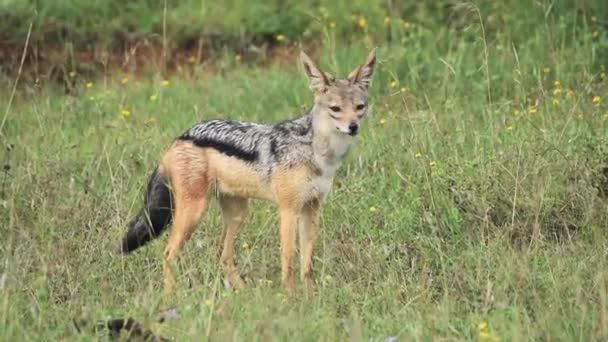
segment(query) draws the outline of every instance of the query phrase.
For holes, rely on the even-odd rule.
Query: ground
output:
[[[17,75],[12,72],[0,98],[3,138],[0,221],[2,235],[0,277],[0,340],[87,340],[106,333],[91,331],[96,320],[131,316],[160,335],[180,340],[363,340],[396,337],[400,340],[596,340],[608,339],[607,206],[608,86],[604,65],[608,49],[605,8],[571,11],[542,2],[527,6],[511,0],[512,8],[474,7],[454,8],[450,23],[421,20],[423,13],[406,22],[390,15],[391,36],[386,38],[384,14],[355,15],[348,41],[332,29],[331,19],[325,21],[326,33],[304,38],[322,69],[342,75],[364,60],[370,47],[378,46],[379,65],[372,87],[372,114],[365,120],[358,141],[347,158],[324,207],[315,260],[316,295],[287,299],[280,285],[278,218],[275,206],[254,201],[238,245],[238,267],[251,285],[239,294],[224,289],[216,246],[221,224],[216,203],[184,249],[177,293],[167,298],[162,291],[161,257],[167,234],[127,258],[114,253],[130,219],[139,210],[147,178],[170,141],[201,119],[221,117],[274,123],[300,114],[313,101],[295,53],[276,54],[262,63],[240,57],[239,51],[218,52],[212,61],[186,59],[168,72],[154,67],[128,67],[97,74],[67,67],[66,78],[35,83],[24,75],[10,100]],[[272,38],[285,51],[296,51],[298,38],[277,35]],[[160,324],[155,321],[158,312],[174,307],[180,317]],[[83,318],[90,323],[78,334],[72,320]]]

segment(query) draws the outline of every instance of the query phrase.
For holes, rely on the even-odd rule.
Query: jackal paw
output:
[[[303,282],[304,289],[306,293],[311,295],[314,294],[316,288],[314,280],[311,278],[305,278],[304,277]]]
[[[239,274],[233,274],[231,275],[226,275],[224,278],[224,285],[226,289],[233,290],[242,290],[246,288],[246,284],[242,278]]]

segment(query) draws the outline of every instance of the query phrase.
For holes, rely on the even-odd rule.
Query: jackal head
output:
[[[375,48],[369,54],[365,62],[357,67],[345,78],[335,78],[331,75],[320,70],[305,53],[301,52],[301,58],[308,81],[315,98],[313,112],[315,119],[343,134],[354,136],[358,133],[361,121],[365,116],[368,110],[368,93],[371,85],[376,59]]]

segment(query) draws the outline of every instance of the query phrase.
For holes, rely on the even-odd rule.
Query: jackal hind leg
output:
[[[163,165],[168,172],[173,195],[174,207],[173,220],[169,240],[163,254],[163,268],[165,289],[172,293],[175,288],[175,283],[171,270],[179,256],[186,242],[191,236],[208,206],[208,196],[209,186],[206,171],[206,160],[200,149],[185,143],[180,143],[173,146],[167,153],[163,161]]]
[[[174,218],[170,236],[168,243],[164,251],[163,260],[163,268],[165,289],[169,292],[175,291],[175,282],[171,269],[178,258],[186,242],[190,237],[198,224],[201,217],[207,207],[208,201],[206,197],[191,199],[184,201],[176,201]]]
[[[248,200],[244,198],[226,195],[220,195],[219,201],[222,214],[223,226],[223,230],[222,234],[223,238],[220,260],[223,268],[224,275],[226,279],[234,289],[243,289],[246,285],[238,271],[235,262],[235,243],[239,235],[243,223],[247,214]]]

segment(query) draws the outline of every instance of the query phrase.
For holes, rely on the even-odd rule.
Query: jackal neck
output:
[[[343,158],[348,151],[353,138],[337,131],[329,118],[324,118],[322,113],[315,113],[314,107],[311,112],[312,118],[312,146],[313,152],[317,166],[324,172],[329,171],[333,172],[340,165]]]

